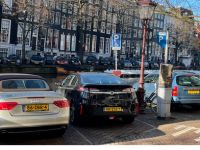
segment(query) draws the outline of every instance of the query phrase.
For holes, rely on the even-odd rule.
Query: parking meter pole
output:
[[[159,81],[157,93],[157,115],[158,119],[163,119],[172,117],[171,116],[170,108],[171,106],[171,90],[172,74],[173,66],[169,64],[161,64],[160,68]]]
[[[118,70],[117,61],[117,50],[113,51],[115,52],[115,70]]]
[[[169,54],[168,49],[168,40],[169,34],[167,30],[166,35],[166,40],[165,53],[165,64],[169,63],[168,62],[168,54],[169,56],[168,52]]]

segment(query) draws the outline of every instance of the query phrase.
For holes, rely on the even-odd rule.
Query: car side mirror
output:
[[[56,87],[57,86],[61,86],[63,84],[60,82],[55,82]]]

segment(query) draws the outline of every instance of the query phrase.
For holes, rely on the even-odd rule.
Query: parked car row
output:
[[[136,95],[131,85],[128,84],[120,78],[110,74],[102,73],[77,73],[68,75],[61,83],[57,83],[58,87],[56,92],[51,90],[45,79],[37,75],[8,73],[10,74],[0,74],[0,124],[0,135],[8,133],[31,132],[55,132],[55,134],[60,135],[64,134],[67,127],[70,123],[77,125],[87,117],[103,117],[109,119],[121,118],[126,123],[133,123],[135,116],[135,110],[137,102]]]
[[[189,105],[193,107],[194,108],[199,108],[200,106],[200,75],[192,72],[182,71],[174,71],[173,73],[172,80],[171,89],[172,87],[171,99],[171,103],[175,106],[184,104],[185,105]],[[149,97],[153,92],[155,92],[158,85],[159,73],[158,71],[153,72],[155,73],[148,74],[145,78],[144,83],[144,87],[146,91],[145,94],[145,99]],[[133,84],[133,88],[136,89],[138,88],[138,83],[134,83],[136,84]]]

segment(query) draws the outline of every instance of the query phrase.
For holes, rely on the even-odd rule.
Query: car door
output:
[[[63,96],[67,98],[69,97],[69,94],[68,94],[70,90],[70,86],[73,78],[74,78],[74,75],[68,75],[62,82],[60,86],[58,87],[57,92],[61,94]]]
[[[72,80],[72,81],[69,86],[68,94],[70,98],[70,99],[77,100],[78,100],[79,94],[79,93],[76,89],[76,88],[79,83],[79,82],[78,78],[79,80],[78,76],[75,75],[73,79]]]

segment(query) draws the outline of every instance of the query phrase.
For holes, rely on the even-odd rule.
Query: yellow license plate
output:
[[[200,94],[200,91],[198,90],[188,90],[188,94],[193,95],[195,95]]]
[[[122,112],[124,110],[120,107],[104,107],[104,112]]]
[[[49,105],[47,104],[32,104],[30,105],[25,105],[25,111],[27,112],[40,111],[48,111],[49,109]]]

